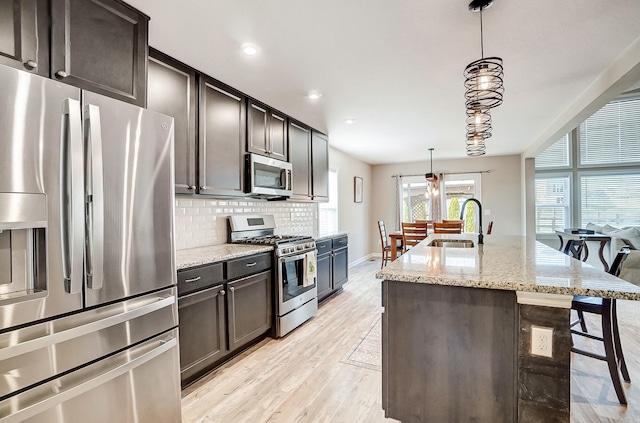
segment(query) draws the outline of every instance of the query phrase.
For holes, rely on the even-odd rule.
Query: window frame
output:
[[[573,211],[575,202],[574,193],[574,173],[569,171],[561,172],[552,172],[546,171],[541,173],[536,172],[534,184],[534,198],[536,189],[535,182],[540,179],[568,178],[568,203],[566,207],[568,219],[564,222],[568,225],[564,228],[572,227],[573,223]],[[556,238],[555,230],[553,233],[543,233],[537,232],[538,224],[537,217],[538,205],[536,200],[534,210],[536,234],[536,238],[541,239],[547,239]]]

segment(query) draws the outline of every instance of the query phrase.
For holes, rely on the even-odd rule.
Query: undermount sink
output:
[[[473,248],[474,246],[473,241],[469,240],[442,239],[435,239],[428,244],[428,246],[435,247],[444,247],[465,248]]]

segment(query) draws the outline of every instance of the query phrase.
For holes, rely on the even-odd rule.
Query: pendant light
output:
[[[427,186],[425,190],[425,198],[429,198],[431,195],[435,196],[439,195],[438,183],[438,179],[437,175],[433,171],[433,161],[432,157],[434,148],[429,148],[430,156],[431,167],[431,171],[425,174],[425,178],[427,182]]]
[[[489,110],[502,104],[504,91],[502,58],[496,57],[484,57],[482,11],[493,4],[493,0],[473,0],[469,5],[469,11],[480,13],[481,44],[481,59],[471,62],[465,69],[464,73],[466,90],[465,94],[467,114],[466,127],[466,148],[468,156],[477,156],[484,155],[486,151],[485,141],[491,137],[491,117]]]

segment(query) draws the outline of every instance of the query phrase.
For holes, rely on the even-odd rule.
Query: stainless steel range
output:
[[[273,215],[237,215],[229,217],[229,236],[230,242],[273,246],[276,266],[275,272],[276,290],[276,337],[282,337],[312,317],[317,313],[317,290],[315,269],[316,265],[315,255],[316,249],[315,242],[311,236],[289,235],[275,235],[275,221]]]

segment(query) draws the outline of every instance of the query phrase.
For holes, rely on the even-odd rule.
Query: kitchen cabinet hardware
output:
[[[196,187],[192,185],[188,185],[187,188],[189,190],[194,190]]]
[[[201,276],[198,276],[193,278],[187,279],[183,282],[187,283],[190,283],[195,282],[201,280]]]
[[[248,263],[247,262],[246,267],[252,267],[256,265],[258,263],[256,262],[250,262],[252,263]]]
[[[29,60],[25,62],[25,64],[28,68],[32,69],[36,69],[38,65],[34,60]]]
[[[59,78],[65,78],[69,76],[70,75],[66,72],[62,70],[60,70],[56,72],[56,76]]]
[[[232,293],[236,290],[235,289],[234,287],[230,287],[229,289]]]
[[[224,296],[226,293],[223,289],[221,292],[220,290],[220,295]]]

